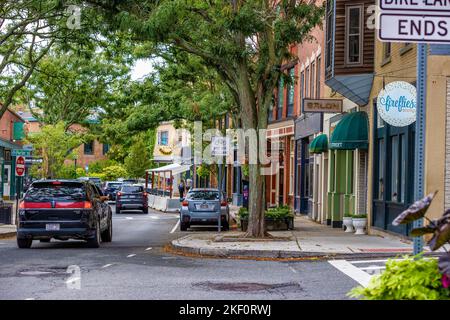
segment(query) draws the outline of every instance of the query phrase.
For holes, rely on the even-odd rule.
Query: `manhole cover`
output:
[[[299,284],[295,282],[287,283],[272,284],[256,283],[222,283],[204,282],[194,283],[193,285],[201,288],[222,291],[246,292],[259,291],[264,291],[264,290],[268,291],[272,290],[281,289],[285,290],[288,289],[297,291],[302,290]]]

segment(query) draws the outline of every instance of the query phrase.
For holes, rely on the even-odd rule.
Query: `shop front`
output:
[[[366,214],[367,206],[367,187],[368,133],[368,117],[366,112],[362,111],[355,111],[345,114],[338,115],[330,119],[329,168],[328,188],[327,219],[326,223],[334,228],[341,228],[342,224],[343,216],[347,214]]]
[[[295,213],[306,214],[313,217],[314,207],[318,203],[317,194],[321,174],[320,173],[322,165],[320,159],[315,154],[310,152],[310,146],[317,134],[322,133],[322,113],[305,113],[295,121],[295,169]],[[316,193],[316,199],[314,196]]]

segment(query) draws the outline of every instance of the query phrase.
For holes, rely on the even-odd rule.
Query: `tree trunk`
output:
[[[265,182],[265,177],[261,175],[260,170],[260,164],[250,164],[249,167],[249,219],[247,232],[246,236],[250,237],[261,238],[266,237],[264,208],[265,198],[265,192],[264,188]]]

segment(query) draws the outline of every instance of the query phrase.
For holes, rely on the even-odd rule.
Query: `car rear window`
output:
[[[219,193],[216,191],[195,191],[188,193],[187,198],[187,199],[196,200],[218,200],[219,198]]]
[[[51,200],[60,201],[81,201],[86,200],[86,192],[85,187],[83,183],[71,182],[46,182],[44,183],[33,183],[26,193],[24,199],[26,201],[36,202],[53,201]]]
[[[114,189],[118,189],[123,185],[120,183],[108,183],[107,188]]]
[[[134,193],[143,192],[143,187],[139,186],[123,186],[121,191],[127,193]]]

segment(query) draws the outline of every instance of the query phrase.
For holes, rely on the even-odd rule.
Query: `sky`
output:
[[[143,78],[153,71],[154,70],[151,59],[143,59],[136,61],[136,62],[132,70],[131,75],[133,81],[138,80]]]

